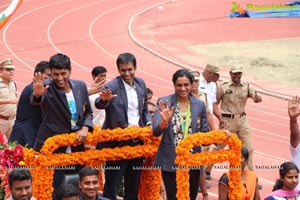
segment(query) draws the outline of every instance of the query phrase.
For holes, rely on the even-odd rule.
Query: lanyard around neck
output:
[[[184,139],[188,134],[188,130],[189,130],[191,114],[190,107],[190,103],[188,100],[188,106],[186,112],[186,116],[184,120],[182,114],[183,116],[183,114],[181,110],[180,110],[179,114],[180,118],[180,123],[181,127],[184,132]]]

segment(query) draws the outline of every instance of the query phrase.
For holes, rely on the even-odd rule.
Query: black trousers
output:
[[[138,200],[138,193],[141,170],[141,168],[143,159],[141,158],[137,158],[129,160],[110,161],[106,162],[105,171],[105,183],[104,187],[103,196],[112,200],[115,200],[118,192],[119,191],[122,178],[124,175],[124,186],[125,190],[124,195],[124,200]]]
[[[168,200],[177,200],[176,195],[177,191],[176,184],[176,172],[170,172],[162,171],[162,176],[165,186],[167,197]],[[200,170],[190,170],[189,173],[190,194],[190,200],[195,200],[198,194],[200,177]]]

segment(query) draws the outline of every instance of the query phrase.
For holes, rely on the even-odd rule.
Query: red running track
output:
[[[166,1],[153,0],[149,1],[143,0],[96,0],[92,1],[74,0],[46,0],[40,1],[26,0],[8,23],[1,31],[0,58],[12,57],[17,67],[15,74],[19,92],[32,80],[32,70],[37,62],[41,60],[48,60],[50,56],[58,52],[62,52],[70,56],[72,60],[72,78],[85,80],[89,84],[91,80],[90,70],[97,65],[102,65],[108,68],[108,78],[110,79],[117,75],[115,60],[119,53],[130,51],[137,56],[138,70],[136,75],[145,79],[148,87],[152,88],[156,98],[173,92],[173,87],[171,81],[172,74],[182,65],[188,68],[195,68],[201,70],[205,63],[205,59],[196,55],[187,48],[189,45],[239,41],[250,41],[299,37],[299,19],[232,19],[224,17],[231,10],[231,2],[223,0],[208,1],[190,0]],[[249,101],[246,111],[253,131],[254,149],[254,163],[257,167],[256,171],[263,186],[260,196],[264,197],[270,192],[278,173],[278,169],[258,169],[264,166],[277,166],[289,159],[289,133],[287,111],[287,102],[263,95],[263,103],[255,104]],[[290,95],[296,95],[300,87],[293,87],[285,88],[278,83],[255,80],[256,84],[265,88]],[[217,180],[225,170],[221,169],[213,169],[212,187],[209,191],[210,199],[217,199]],[[265,4],[275,2],[255,0],[250,3]],[[0,7],[0,11],[8,6],[9,1],[5,0]],[[227,77],[228,72],[222,69],[223,80]],[[245,73],[244,78],[251,81],[254,79]],[[219,163],[220,167],[225,166]]]

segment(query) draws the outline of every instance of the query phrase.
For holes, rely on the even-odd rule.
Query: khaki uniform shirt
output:
[[[203,101],[204,103],[206,108],[206,112],[210,112],[207,101],[207,97],[206,93],[200,92],[198,92],[198,94],[197,98]]]
[[[0,99],[12,99],[17,97],[16,88],[16,86],[13,80],[11,80],[7,85],[0,76]],[[16,115],[17,104],[3,104],[1,105],[0,106],[0,115],[1,115],[14,118],[13,117]]]
[[[221,104],[221,113],[226,114],[239,114],[245,111],[245,107],[247,102],[247,99],[252,96],[255,92],[254,88],[250,87],[248,82],[243,82],[243,81],[238,85],[236,87],[232,81],[227,81],[229,82],[224,82],[221,84],[217,93],[217,100],[218,102],[222,101]]]

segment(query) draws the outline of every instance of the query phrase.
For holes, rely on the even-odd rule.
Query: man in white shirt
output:
[[[198,90],[203,93],[206,93],[207,98],[207,102],[210,113],[213,114],[214,106],[216,106],[217,108],[216,102],[217,86],[216,82],[218,81],[220,75],[219,74],[220,70],[219,67],[208,64],[207,64],[205,69],[204,70],[200,75],[200,81],[199,88]],[[205,171],[206,177],[207,180],[211,180],[211,172],[213,165],[210,165],[205,167]],[[212,129],[215,129],[215,127],[212,119],[211,121],[211,125]],[[206,146],[203,151],[207,151],[210,147],[211,146]],[[216,147],[215,150],[217,149]]]
[[[92,74],[93,82],[89,89],[88,90],[90,102],[93,112],[93,125],[96,126],[102,126],[105,118],[105,110],[96,108],[94,103],[96,98],[98,98],[102,91],[104,84],[106,80],[107,69],[105,67],[101,66],[98,66],[94,67],[91,73]]]
[[[146,86],[145,82],[140,78],[134,76],[137,68],[136,63],[136,59],[134,55],[130,53],[121,53],[118,57],[116,62],[120,76],[116,77],[105,85],[102,94],[95,101],[96,108],[105,109],[106,115],[102,129],[109,129],[133,127],[143,127],[151,125],[151,117],[148,112]],[[106,179],[104,187],[103,196],[110,199],[115,200],[120,187],[120,185],[123,175],[124,179],[125,190],[124,199],[138,200],[138,192],[140,176],[140,170],[134,170],[134,168],[142,165],[143,158],[135,158],[133,159],[124,159],[116,161],[110,161],[106,162],[106,167],[118,168],[121,170],[105,170],[105,179]],[[97,149],[106,148],[112,148],[126,146],[124,145],[134,146],[143,144],[143,140],[135,139],[124,141],[116,141],[102,142],[97,145]]]
[[[208,64],[207,64],[205,69],[204,70],[200,75],[200,82],[199,91],[200,91],[207,94],[207,100],[209,108],[211,113],[213,113],[213,103],[217,102],[216,101],[217,86],[216,82],[218,81],[220,74],[219,76],[219,71],[220,71],[219,67]]]
[[[300,114],[300,110],[299,106],[300,102],[300,98],[298,96],[294,96],[290,102],[289,100],[288,112],[290,119],[290,149],[291,161],[295,163],[298,168],[299,170],[300,168],[300,136],[299,127],[298,125],[297,118]],[[300,181],[297,186],[297,189],[300,189]]]

